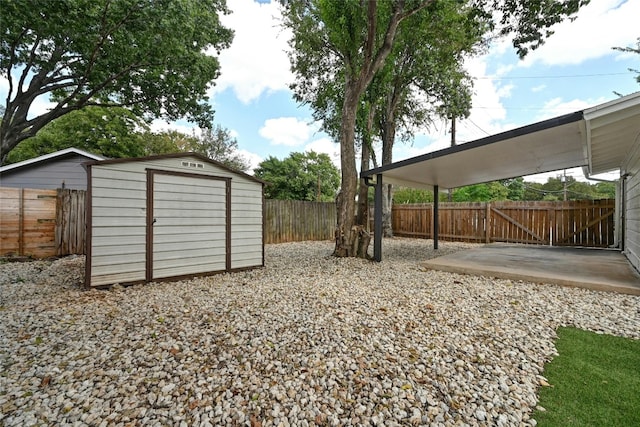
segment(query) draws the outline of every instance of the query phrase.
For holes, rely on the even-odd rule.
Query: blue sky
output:
[[[465,66],[475,80],[472,113],[468,119],[457,124],[457,141],[465,142],[599,104],[616,98],[615,92],[627,94],[640,90],[640,86],[629,68],[640,69],[640,55],[625,54],[611,49],[615,46],[635,46],[639,35],[640,0],[592,0],[588,6],[582,9],[574,22],[565,22],[555,27],[555,34],[539,49],[529,54],[524,61],[519,60],[509,40],[497,41],[485,55],[467,59]],[[220,54],[221,74],[209,94],[216,113],[215,123],[229,129],[237,139],[240,151],[255,166],[269,156],[283,158],[293,151],[313,150],[328,153],[339,166],[339,146],[322,133],[318,132],[318,123],[313,123],[310,109],[295,104],[287,87],[293,80],[286,51],[289,34],[279,26],[280,13],[278,4],[251,0],[226,0],[233,13],[223,17],[223,24],[235,30],[235,38],[231,47]],[[449,124],[440,123],[428,128],[420,129],[415,140],[410,144],[397,143],[394,152],[395,161],[447,147],[450,141]],[[153,130],[172,128],[190,133],[192,125],[186,122],[166,123],[159,120],[153,123]],[[45,100],[37,100],[33,113],[51,106]],[[567,172],[580,179],[579,169]],[[546,175],[535,179],[546,180]]]
[[[475,80],[473,106],[470,118],[457,125],[457,141],[469,141],[499,132],[578,110],[614,99],[616,92],[627,94],[640,90],[629,68],[640,69],[640,55],[625,54],[612,50],[612,46],[634,46],[640,33],[637,20],[640,15],[640,0],[594,0],[578,14],[574,22],[565,22],[555,28],[555,34],[539,49],[520,62],[508,39],[499,41],[484,55],[467,60],[465,65]],[[222,21],[237,32],[233,45],[221,54],[222,73],[211,93],[211,99],[216,111],[216,123],[230,129],[237,138],[241,152],[255,165],[269,156],[283,158],[293,151],[312,150],[329,153],[339,165],[338,146],[325,135],[317,131],[318,125],[311,122],[311,112],[293,101],[287,85],[293,80],[286,53],[288,33],[277,25],[280,15],[277,4],[263,4],[250,0],[227,0],[232,13]],[[421,131],[412,144],[397,143],[393,160],[399,160],[446,147],[449,143],[448,124],[443,123]],[[156,127],[181,127],[186,123],[168,124],[157,122]],[[567,173],[579,177],[580,171],[572,170]],[[536,179],[546,180],[545,176]]]

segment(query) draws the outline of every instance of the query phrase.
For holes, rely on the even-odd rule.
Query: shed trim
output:
[[[91,167],[87,167],[87,184],[85,206],[85,250],[85,280],[84,287],[87,289],[91,288],[91,284],[92,270],[91,266],[92,254],[92,229],[93,231],[92,222],[92,171]]]

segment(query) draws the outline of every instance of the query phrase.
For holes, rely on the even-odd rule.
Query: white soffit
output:
[[[361,176],[370,176],[374,178],[380,172],[383,176],[383,182],[419,188],[431,188],[436,185],[441,189],[455,188],[467,185],[587,165],[587,153],[583,143],[582,120],[582,112],[577,112],[523,127],[464,144],[409,159],[364,172]]]
[[[587,144],[589,155],[589,168],[592,175],[622,169],[625,160],[635,145],[640,144],[640,91],[630,95],[584,110],[584,116]]]

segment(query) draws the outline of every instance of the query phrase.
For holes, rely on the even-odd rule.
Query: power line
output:
[[[469,118],[465,119],[468,120],[470,122],[477,128],[481,131],[485,133],[486,135],[491,136],[491,134],[490,134],[486,131],[480,127],[474,122],[470,119]]]

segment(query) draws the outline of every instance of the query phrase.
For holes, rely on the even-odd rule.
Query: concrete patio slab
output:
[[[501,244],[488,245],[436,258],[420,263],[423,268],[458,273],[488,276],[506,279],[511,279],[578,287],[601,291],[610,291],[628,294],[640,295],[640,275],[631,265],[620,251],[602,249]]]

